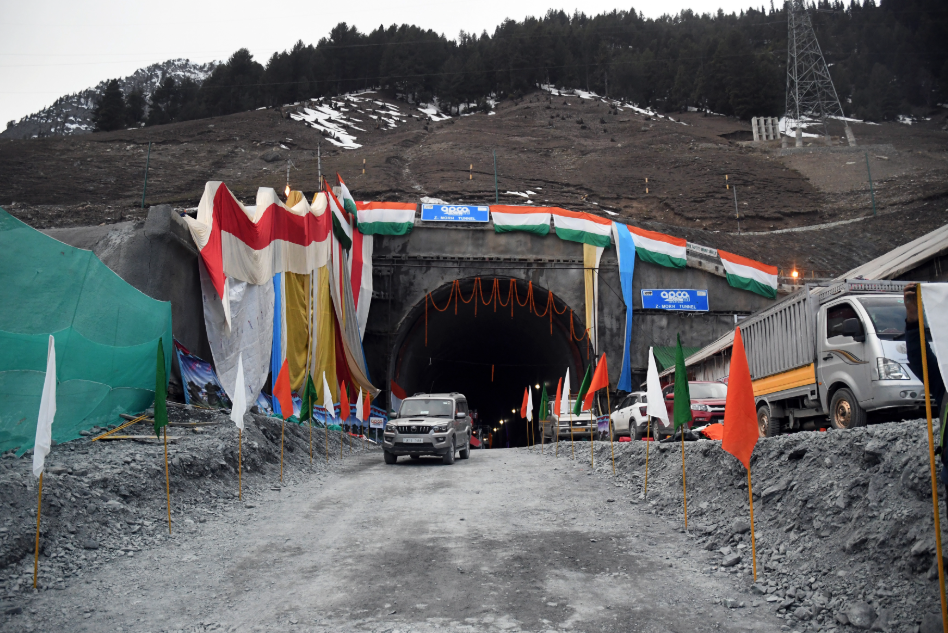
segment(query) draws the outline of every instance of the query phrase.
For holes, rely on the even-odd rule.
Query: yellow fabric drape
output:
[[[287,339],[286,354],[289,364],[291,389],[299,393],[305,381],[307,365],[307,360],[310,344],[309,313],[310,309],[309,294],[310,275],[306,275],[286,272],[284,278],[286,303],[285,310],[286,335]]]
[[[338,386],[337,382],[334,325],[335,317],[331,297],[328,265],[317,269],[315,276],[316,286],[314,290],[315,304],[316,339],[319,343],[316,347],[313,377],[320,393],[320,402],[322,402],[322,377],[324,372],[331,391],[333,402],[338,402]]]
[[[603,248],[583,243],[584,268],[585,306],[586,326],[589,330],[589,339],[592,343],[594,352],[597,348],[596,313],[595,309],[598,299],[598,280],[597,275],[598,267]]]
[[[302,192],[296,190],[292,190],[289,195],[286,202],[286,207],[291,208],[303,200],[303,196]]]

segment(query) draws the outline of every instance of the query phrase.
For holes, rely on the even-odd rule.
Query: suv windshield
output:
[[[904,301],[903,297],[859,297],[859,301],[867,312],[878,337],[887,340],[900,340],[904,338],[905,312]]]
[[[450,399],[422,399],[410,399],[403,401],[399,413],[400,418],[417,416],[436,417],[452,417],[454,413],[454,402]]]
[[[699,399],[726,399],[727,395],[727,386],[721,383],[689,383],[689,387],[690,395],[692,400]]]

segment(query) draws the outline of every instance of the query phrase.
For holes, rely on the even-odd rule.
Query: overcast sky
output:
[[[460,2],[362,0],[327,3],[297,0],[273,2],[243,0],[209,3],[192,0],[164,0],[141,2],[110,0],[0,0],[0,22],[4,27],[0,43],[0,126],[50,105],[57,97],[90,87],[107,78],[127,76],[139,68],[172,58],[187,58],[197,62],[225,59],[235,50],[246,46],[263,65],[273,52],[285,50],[298,40],[314,44],[341,20],[367,32],[381,25],[411,23],[455,39],[460,31],[491,33],[504,18],[520,20],[527,16],[542,16],[550,7],[571,12],[579,6],[587,15],[633,7],[651,18],[689,8],[698,13],[733,12],[752,5],[745,0],[641,0],[633,5],[619,6],[612,0],[479,0]]]

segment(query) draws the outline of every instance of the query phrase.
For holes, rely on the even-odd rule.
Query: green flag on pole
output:
[[[691,403],[689,386],[683,351],[679,333],[677,340],[675,371],[673,421],[675,430],[684,425],[686,425],[692,421]]]
[[[543,384],[541,394],[540,406],[539,410],[538,419],[542,421],[549,418],[549,400],[548,395],[545,384]]]
[[[307,375],[307,379],[304,391],[302,395],[302,406],[299,418],[301,422],[305,422],[311,418],[314,407],[317,403],[317,392],[311,375]]]
[[[573,408],[573,415],[578,415],[581,413],[583,400],[584,400],[588,391],[592,377],[592,365],[590,364],[587,368],[585,375],[581,383],[578,395]]]
[[[158,344],[157,355],[156,378],[154,413],[154,429],[157,437],[160,437],[160,429],[168,424],[167,407],[166,401],[167,397],[167,390],[166,369],[163,345],[163,341],[160,337]]]

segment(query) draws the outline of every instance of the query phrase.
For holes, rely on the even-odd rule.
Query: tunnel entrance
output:
[[[524,446],[527,442],[527,425],[519,416],[525,386],[545,385],[551,401],[555,396],[558,381],[569,366],[572,389],[577,390],[592,353],[581,317],[553,293],[523,280],[491,277],[460,279],[436,289],[413,308],[397,334],[390,376],[409,396],[418,392],[461,392],[467,397],[470,409],[477,411],[479,424],[499,429],[494,435],[494,446]],[[534,409],[539,409],[539,391],[534,391]]]

